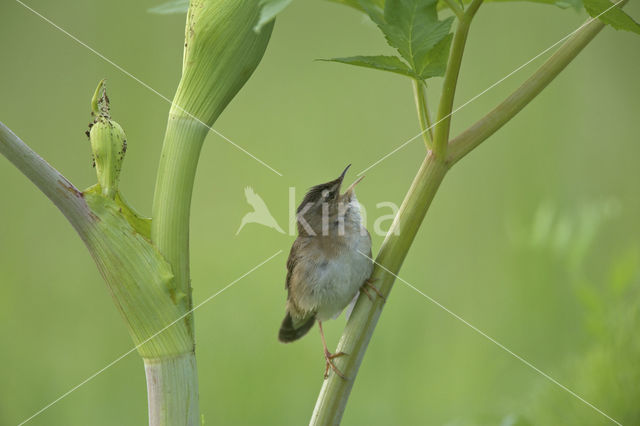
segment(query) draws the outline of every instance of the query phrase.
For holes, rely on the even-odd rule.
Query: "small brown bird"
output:
[[[332,353],[328,350],[322,327],[322,321],[336,318],[355,297],[363,286],[369,286],[378,292],[368,281],[373,267],[371,259],[371,237],[362,223],[359,204],[356,197],[354,187],[362,178],[355,181],[344,193],[340,195],[340,188],[350,164],[337,179],[312,187],[308,192],[297,210],[298,236],[291,249],[287,264],[288,270],[285,287],[288,291],[286,314],[279,331],[279,341],[286,343],[294,341],[305,335],[317,320],[321,335],[326,363],[325,370],[325,379],[331,367],[339,376],[344,377],[331,360],[345,353]]]

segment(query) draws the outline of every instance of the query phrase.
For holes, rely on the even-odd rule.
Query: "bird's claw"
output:
[[[370,278],[366,280],[365,281],[360,289],[361,293],[362,291],[372,302],[376,299],[369,293],[369,290],[373,290],[382,300],[386,302],[386,298],[384,296],[373,284],[377,279],[370,279]]]
[[[330,368],[340,377],[346,381],[346,377],[342,373],[335,365],[332,359],[347,355],[347,354],[343,352],[339,352],[332,354],[325,350],[325,358],[326,364],[325,368],[324,377],[326,380],[328,377]]]

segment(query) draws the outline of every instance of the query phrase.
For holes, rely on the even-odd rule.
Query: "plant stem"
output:
[[[453,165],[494,133],[515,116],[545,88],[582,50],[602,29],[605,24],[598,20],[591,20],[568,39],[538,70],[515,91],[490,112],[458,136],[449,142],[447,162]]]
[[[425,81],[413,79],[412,82],[413,83],[414,95],[417,111],[423,139],[428,150],[433,150],[433,136],[431,122],[428,108],[426,92],[426,86]]]
[[[378,297],[373,303],[366,297],[360,297],[348,322],[338,345],[337,352],[346,352],[348,356],[338,358],[334,361],[347,379],[343,379],[335,374],[331,374],[324,382],[311,419],[310,425],[335,425],[339,424],[360,365],[382,310],[384,302]],[[445,163],[429,152],[418,172],[380,249],[376,262],[395,274],[398,272],[431,203],[448,169]],[[385,298],[389,295],[395,278],[376,265],[372,274],[372,278]]]
[[[457,0],[445,0],[445,1],[447,5],[457,17],[461,20],[464,16],[464,12],[462,8],[456,1]]]
[[[471,22],[483,0],[473,0],[465,12],[463,17],[459,21],[454,35],[444,80],[442,92],[440,100],[436,122],[434,138],[434,152],[436,156],[445,159],[450,130],[451,116],[457,83],[463,55],[470,27]]]
[[[0,152],[42,191],[66,217],[82,238],[86,240],[86,232],[90,222],[90,210],[80,192],[73,184],[16,136],[10,129],[0,122]]]
[[[174,106],[170,112],[160,160],[153,205],[152,240],[154,244],[172,267],[175,285],[174,299],[184,313],[192,308],[189,274],[189,226],[191,199],[197,165],[202,145],[209,129],[201,122],[181,111],[179,107]],[[190,314],[185,320],[192,331],[193,320]]]
[[[153,243],[172,267],[175,285],[172,296],[180,311],[186,313],[192,309],[189,264],[189,226],[191,199],[197,165],[202,144],[209,130],[202,122],[187,114],[175,103],[170,112],[160,160],[153,205],[152,238]],[[149,393],[149,426],[199,425],[198,389],[197,372],[195,357],[195,340],[193,326],[193,317],[190,313],[184,320],[191,335],[192,345],[191,350],[183,354],[183,359],[170,357],[150,361],[145,359],[148,389],[153,390],[153,394]],[[153,382],[159,374],[166,385],[157,385]]]
[[[189,268],[189,232],[190,208],[195,175],[202,144],[211,126],[252,74],[262,59],[273,28],[273,22],[266,24],[258,34],[254,29],[263,7],[263,3],[253,0],[191,0],[187,15],[182,75],[170,112],[160,160],[154,197],[151,236],[153,243],[171,266],[174,275],[172,297],[181,312],[186,315],[192,308],[192,301]],[[193,357],[189,368],[178,369],[171,383],[181,389],[163,386],[154,397],[156,401],[164,401],[167,405],[149,404],[150,425],[156,426],[156,419],[181,419],[180,423],[167,423],[194,426],[199,425],[196,363]],[[194,357],[195,339],[192,314],[188,314],[184,320],[189,329],[192,341],[191,349],[185,356]],[[185,396],[190,398],[185,402],[169,402],[170,398],[178,399]],[[157,409],[177,411],[170,413],[153,413]],[[172,365],[169,359],[165,368],[170,369]],[[159,362],[164,366],[165,360]]]
[[[200,425],[198,402],[198,386],[195,353],[188,353],[177,357],[157,359],[144,359],[147,381],[148,403],[149,413],[149,423],[155,426]]]
[[[449,143],[449,153],[444,161],[432,151],[428,154],[412,184],[378,254],[372,276],[386,300],[393,286],[394,276],[381,269],[381,265],[392,273],[397,274],[430,205],[448,169],[512,118],[545,87],[593,39],[604,26],[600,21],[592,21],[577,32],[524,84],[506,100],[481,120]],[[350,355],[336,359],[335,363],[347,379],[343,379],[333,374],[323,383],[310,424],[315,425],[338,425],[341,419],[360,365],[382,310],[384,303],[380,298],[371,303],[366,297],[360,297],[348,322],[338,345],[337,352],[344,352]],[[473,13],[474,0],[467,13]]]

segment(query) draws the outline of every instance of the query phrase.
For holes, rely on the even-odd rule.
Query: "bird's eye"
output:
[[[335,191],[325,190],[322,192],[322,196],[324,200],[330,201],[334,199],[335,197]]]

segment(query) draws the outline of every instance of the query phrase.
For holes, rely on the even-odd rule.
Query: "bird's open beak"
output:
[[[346,167],[339,177],[338,179],[341,183],[343,180],[345,175],[349,168],[350,168],[351,164],[350,164],[346,166]]]
[[[354,189],[357,184],[363,180],[365,176],[362,176],[359,178],[349,186],[345,192],[345,194],[353,192]]]

